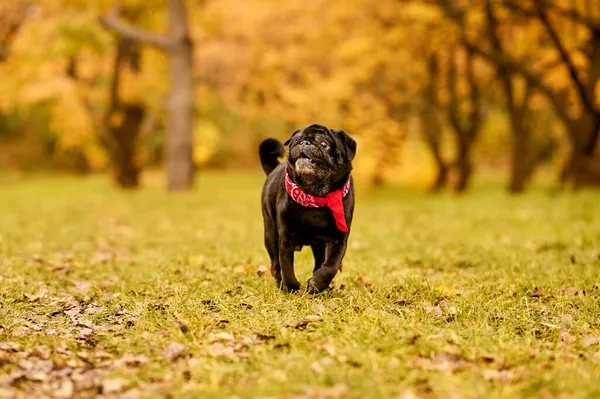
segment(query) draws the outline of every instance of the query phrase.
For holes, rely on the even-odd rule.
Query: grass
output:
[[[136,192],[116,192],[102,176],[85,179],[54,177],[2,179],[0,202],[0,343],[0,397],[69,396],[141,397],[338,397],[342,398],[483,397],[600,397],[600,196],[597,192],[553,193],[539,186],[523,197],[508,197],[497,184],[478,185],[468,197],[434,196],[391,188],[370,192],[360,190],[349,250],[333,291],[319,296],[290,295],[279,292],[268,274],[259,276],[256,269],[269,262],[263,246],[259,196],[263,177],[257,174],[201,174],[195,192],[169,196],[156,181]],[[296,271],[302,283],[308,279],[312,261],[307,249],[297,256]]]

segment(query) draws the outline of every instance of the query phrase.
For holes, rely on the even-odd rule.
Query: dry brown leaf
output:
[[[310,366],[311,370],[318,374],[323,374],[325,371],[322,365],[318,362],[312,362]]]
[[[179,343],[174,342],[169,345],[167,349],[163,352],[166,358],[170,360],[170,361],[174,361],[178,358],[179,358],[183,351],[185,350],[185,346]]]
[[[365,277],[361,275],[359,275],[356,279],[358,283],[362,285],[368,289],[371,289],[373,286],[373,284],[367,281]]]
[[[481,371],[483,377],[488,381],[498,382],[507,384],[514,383],[520,381],[524,377],[525,371],[520,369],[508,370],[485,369]]]
[[[430,306],[425,307],[425,309],[426,313],[433,313],[434,317],[441,317],[443,314],[443,312],[440,306],[434,306],[436,307]]]
[[[460,357],[454,354],[445,352],[432,355],[428,358],[418,358],[415,363],[422,368],[426,370],[435,371],[444,371],[452,373],[458,370],[461,370],[466,368],[470,365],[461,359]]]
[[[409,390],[402,392],[398,395],[397,399],[419,399],[419,395],[418,397],[413,391]]]
[[[222,332],[220,333],[210,335],[209,340],[209,342],[213,343],[216,342],[222,342],[224,341],[229,342],[233,342],[235,339],[232,333]]]
[[[35,302],[45,297],[47,293],[47,291],[46,289],[42,287],[37,293],[32,295],[30,294],[24,294],[25,298],[32,302]]]
[[[322,349],[328,353],[331,357],[335,357],[336,355],[336,349],[334,345],[328,342],[321,342],[316,345],[321,349]]]
[[[20,346],[16,343],[12,342],[0,342],[0,351],[9,352],[15,352],[19,351]]]
[[[121,378],[113,378],[111,379],[107,379],[102,382],[102,390],[103,394],[108,394],[120,392],[122,391],[126,384],[125,380]]]
[[[294,324],[287,324],[284,326],[288,327],[301,328],[307,326],[308,324],[317,322],[322,321],[322,317],[318,315],[309,315],[305,317],[304,317]]]
[[[53,390],[53,396],[57,398],[69,398],[73,397],[74,393],[74,387],[75,389],[73,382],[67,379],[65,379],[60,383],[59,387]]]
[[[98,306],[94,304],[90,304],[85,310],[85,313],[94,314],[100,313],[104,311],[107,308],[99,306]]]
[[[322,399],[331,398],[344,398],[349,391],[348,387],[344,384],[338,384],[330,388],[308,387],[304,387],[303,390],[307,397],[312,398],[324,398]]]
[[[114,363],[116,367],[121,367],[125,366],[136,367],[145,364],[149,363],[148,357],[144,355],[125,354],[121,359],[119,359]]]
[[[227,358],[231,360],[238,360],[239,356],[235,352],[234,348],[229,346],[225,346],[222,342],[216,342],[212,344],[207,348],[208,354],[212,357],[218,358],[219,357],[223,357]]]
[[[587,336],[580,339],[583,346],[588,347],[595,346],[593,345],[598,345],[600,342],[600,336]]]
[[[560,334],[561,341],[568,344],[573,343],[576,339],[576,337],[571,334],[567,331],[563,329],[561,329]]]
[[[119,396],[119,399],[137,399],[141,398],[142,395],[140,390],[136,389],[130,389]]]

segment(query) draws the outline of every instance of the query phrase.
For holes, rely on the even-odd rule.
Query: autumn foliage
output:
[[[209,0],[205,1],[126,1],[116,14],[114,1],[43,0],[36,2],[21,0],[0,5],[0,145],[7,149],[0,159],[2,166],[67,168],[82,171],[111,169],[120,186],[136,186],[141,169],[166,162],[170,177],[180,189],[189,186],[194,167],[256,167],[256,145],[266,136],[286,137],[294,128],[315,122],[342,128],[358,138],[360,149],[355,172],[364,181],[377,185],[394,180],[429,188],[466,190],[473,174],[482,169],[506,170],[510,192],[522,192],[539,166],[555,170],[559,182],[576,187],[600,185],[598,81],[600,77],[600,3],[590,0],[422,0],[342,1]],[[193,51],[190,78],[175,59],[179,52],[105,23],[110,15],[128,26],[155,35],[146,39],[167,40],[180,25],[172,20],[175,3],[181,3],[189,30],[180,33],[181,45]],[[185,101],[173,101],[176,90]]]

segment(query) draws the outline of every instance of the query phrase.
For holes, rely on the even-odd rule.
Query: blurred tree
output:
[[[193,89],[193,48],[188,29],[187,12],[184,0],[169,0],[168,4],[169,18],[169,33],[165,35],[158,35],[133,26],[119,19],[120,7],[115,7],[106,15],[100,18],[101,23],[108,29],[114,32],[124,39],[137,44],[151,46],[167,53],[170,61],[171,85],[171,93],[167,106],[169,115],[167,125],[166,158],[168,185],[168,189],[174,191],[188,189],[193,185],[194,167],[192,155],[193,149],[194,96]],[[137,115],[132,121],[137,119]]]
[[[83,103],[90,114],[98,138],[108,153],[115,183],[123,188],[133,188],[139,185],[140,164],[137,158],[138,138],[141,128],[145,111],[145,105],[139,101],[123,102],[119,95],[122,69],[127,64],[136,74],[141,70],[139,49],[136,44],[125,40],[120,40],[117,44],[112,69],[108,104],[104,111],[97,110],[85,92],[81,93]],[[77,59],[72,57],[67,67],[67,74],[76,81],[81,81],[77,69]]]
[[[402,28],[403,10],[396,0],[385,0],[375,3],[365,0],[354,2],[352,8],[341,2],[289,0],[283,3],[272,0],[249,0],[242,4],[234,0],[221,0],[210,3],[205,13],[209,38],[204,41],[198,57],[202,65],[199,79],[203,89],[214,91],[230,107],[236,110],[243,119],[270,122],[268,130],[256,131],[252,141],[241,134],[232,141],[247,153],[253,154],[261,135],[279,135],[283,137],[299,126],[314,122],[343,128],[360,139],[361,157],[357,158],[356,172],[372,183],[388,180],[387,174],[398,161],[398,157],[406,132],[408,100],[414,85],[408,78],[411,71],[406,66],[410,58],[404,44],[410,35]]]
[[[449,166],[444,157],[442,148],[443,140],[444,125],[440,114],[442,107],[440,103],[438,92],[440,88],[439,77],[439,67],[438,53],[434,51],[426,55],[427,74],[425,78],[423,95],[424,101],[420,109],[420,116],[421,128],[428,146],[432,153],[437,167],[436,176],[431,189],[433,191],[439,191],[445,188],[447,184],[449,171]]]
[[[463,74],[466,81],[466,103],[458,91],[459,77],[457,71],[457,58],[461,53],[450,49],[449,59],[447,71],[447,81],[449,97],[448,108],[449,121],[456,140],[456,156],[453,165],[457,171],[457,176],[454,189],[458,192],[464,192],[467,188],[473,171],[472,158],[472,149],[479,135],[485,119],[481,97],[481,79],[476,77],[474,69],[475,58],[472,52],[467,49],[464,53]]]
[[[600,124],[600,108],[596,96],[596,88],[600,79],[600,22],[594,17],[593,8],[598,8],[598,3],[586,2],[582,5],[577,2],[571,2],[565,6],[559,2],[548,2],[537,0],[523,2],[505,1],[501,2],[505,12],[512,16],[508,23],[512,23],[512,18],[524,17],[529,20],[529,26],[535,26],[537,30],[534,39],[556,59],[553,68],[541,68],[540,63],[527,57],[520,57],[508,51],[511,46],[504,46],[506,51],[500,52],[502,47],[498,47],[499,38],[497,34],[491,34],[491,39],[497,43],[490,45],[483,37],[495,32],[497,27],[492,9],[488,7],[488,22],[495,25],[485,33],[478,32],[471,34],[472,27],[467,26],[467,9],[457,1],[443,0],[442,5],[447,15],[460,27],[463,44],[468,49],[510,73],[518,74],[534,89],[548,100],[563,123],[571,144],[570,158],[564,168],[563,178],[572,182],[575,187],[591,185],[600,185],[600,158],[596,153]],[[562,22],[557,24],[552,19]],[[503,39],[509,42],[509,37]]]
[[[519,80],[519,76],[502,64],[496,64],[497,75],[504,89],[507,109],[509,115],[513,140],[511,158],[511,174],[509,186],[509,190],[514,193],[519,193],[524,191],[527,180],[531,177],[537,159],[532,148],[532,132],[528,117],[530,110],[529,103],[533,90],[529,80]],[[496,17],[491,0],[485,0],[485,11],[487,23],[487,31],[493,50],[504,57],[504,48],[500,38],[497,15]],[[524,85],[522,99],[518,98],[519,85]]]
[[[6,60],[10,54],[10,45],[19,30],[24,23],[26,19],[31,6],[30,2],[25,0],[16,0],[11,2],[5,2],[0,5],[0,62]]]

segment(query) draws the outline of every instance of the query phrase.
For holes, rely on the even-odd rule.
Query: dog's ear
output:
[[[290,143],[294,135],[300,132],[303,129],[297,129],[299,130],[295,130],[284,144],[284,146],[288,146]]]
[[[355,140],[343,130],[337,129],[332,129],[332,131],[336,133],[339,137],[342,143],[347,157],[349,161],[353,160],[356,154],[357,144]]]

